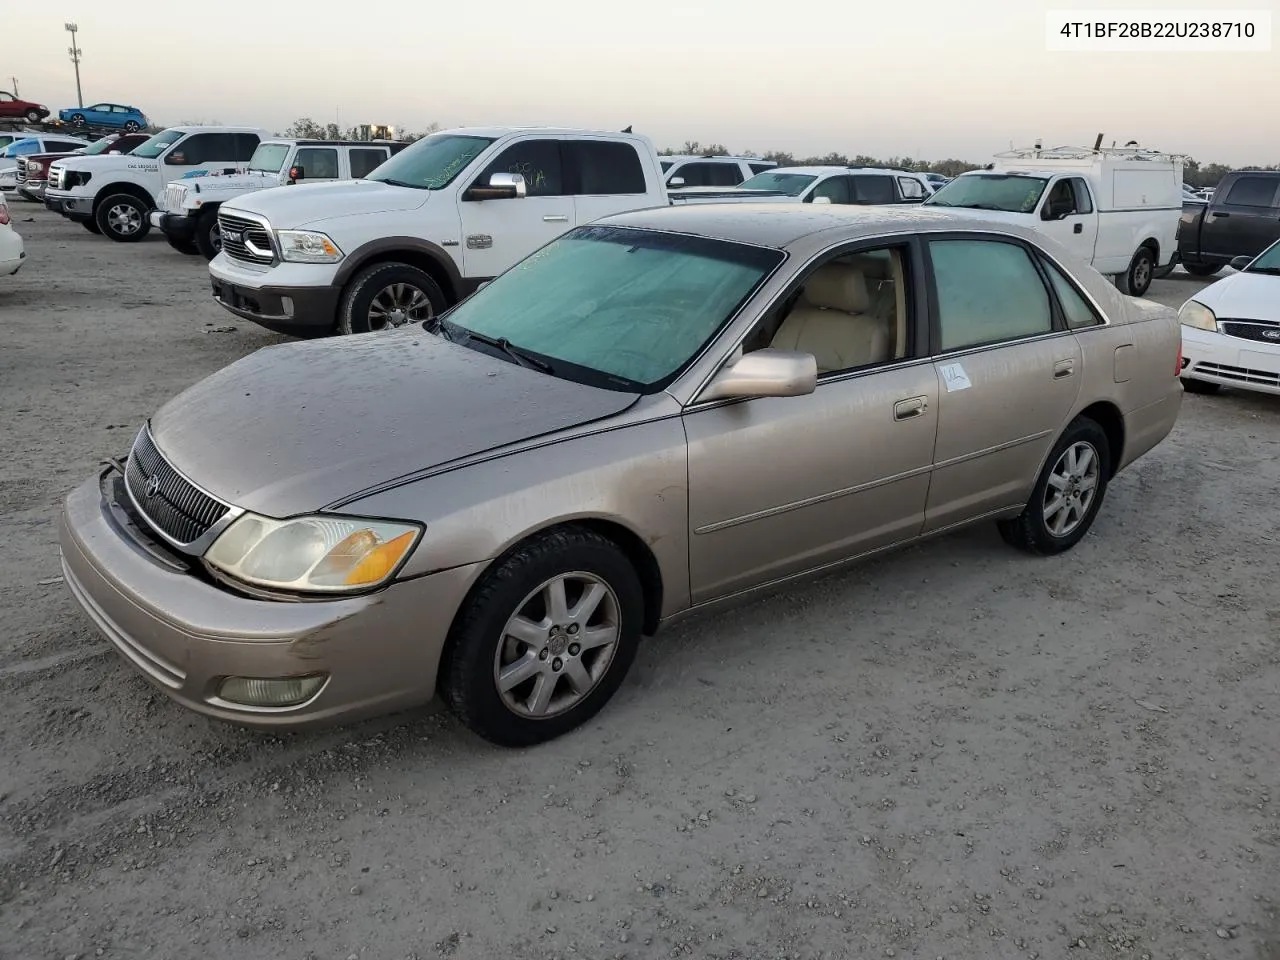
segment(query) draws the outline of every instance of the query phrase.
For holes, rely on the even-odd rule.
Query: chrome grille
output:
[[[1249,321],[1224,319],[1219,321],[1219,331],[1225,335],[1269,344],[1280,347],[1280,323],[1265,321]]]
[[[60,190],[64,189],[64,172],[63,168],[54,166],[50,168],[48,175],[48,185],[56,190]]]
[[[163,199],[163,209],[169,212],[177,213],[182,212],[184,199],[187,191],[186,186],[178,183],[172,183],[166,188]]]
[[[17,160],[17,169],[16,178],[18,183],[25,183],[27,178],[26,171],[27,162],[25,157],[19,157]]]
[[[232,258],[246,262],[260,264],[272,264],[275,258],[268,229],[262,223],[225,213],[220,210],[218,217],[223,252]]]
[[[126,482],[136,506],[150,524],[176,544],[187,545],[197,540],[228,513],[229,507],[199,490],[168,463],[155,446],[148,428],[144,427],[135,440],[126,465]]]

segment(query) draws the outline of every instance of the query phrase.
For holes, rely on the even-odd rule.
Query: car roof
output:
[[[750,163],[765,164],[776,167],[776,162],[757,157],[730,155],[660,155],[659,159],[664,162],[703,161],[745,161]]]
[[[262,140],[263,145],[273,144],[322,147],[331,146],[366,147],[391,146],[398,141],[378,140],[365,141],[357,140],[335,140],[311,138],[273,138]]]

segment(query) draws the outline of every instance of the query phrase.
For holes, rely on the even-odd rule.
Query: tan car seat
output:
[[[885,320],[874,317],[870,312],[871,302],[865,277],[861,270],[847,264],[829,263],[816,270],[805,283],[802,295],[779,328],[771,343],[774,348],[806,352],[815,355],[819,374],[887,361],[891,357],[889,329]]]

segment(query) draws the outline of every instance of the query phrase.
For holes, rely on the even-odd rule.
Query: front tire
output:
[[[200,252],[195,242],[191,240],[178,238],[166,235],[165,239],[172,248],[186,255],[199,255]]]
[[[642,630],[644,595],[638,575],[627,557],[613,542],[590,530],[570,526],[544,533],[517,546],[493,564],[473,590],[452,627],[442,662],[439,683],[442,695],[462,722],[482,738],[503,746],[527,746],[553,739],[584,723],[602,708],[621,684],[635,656]]]
[[[1077,417],[1066,429],[1053,449],[1034,487],[1028,504],[1017,518],[998,522],[998,528],[1006,543],[1030,553],[1044,555],[1058,554],[1075,546],[1091,528],[1103,501],[1111,471],[1112,454],[1106,434],[1096,422],[1086,417]]]
[[[208,260],[212,260],[221,250],[221,238],[216,209],[210,209],[203,212],[198,219],[194,240],[200,254]]]
[[[41,113],[37,110],[32,109],[27,111],[25,114],[25,118],[28,122],[33,124],[41,122],[42,117]]]
[[[1127,270],[1118,278],[1121,291],[1129,296],[1140,297],[1146,293],[1150,286],[1155,268],[1155,255],[1149,247],[1140,247],[1135,253]]]
[[[1197,394],[1208,395],[1217,394],[1221,389],[1221,385],[1217,383],[1195,379],[1187,377],[1182,377],[1181,382],[1183,387],[1186,392]]]
[[[150,209],[147,204],[130,194],[118,194],[106,198],[98,204],[94,217],[102,234],[117,242],[136,242],[142,240],[148,233],[150,229],[149,215]]]
[[[338,311],[337,332],[344,335],[386,330],[432,319],[448,307],[443,291],[429,274],[406,263],[377,263],[356,275],[347,288]]]
[[[1190,263],[1184,262],[1182,265],[1187,272],[1192,275],[1197,277],[1206,278],[1214,275],[1222,269],[1222,265],[1218,264],[1194,263]]]
[[[75,113],[70,119],[70,123],[74,126],[84,126],[86,122],[86,119],[84,115],[80,113]]]
[[[124,129],[127,133],[136,133],[139,129],[139,125],[136,121],[132,121],[125,122]]]
[[[88,219],[90,220],[80,221],[83,227],[90,232],[96,235],[101,235],[101,230],[95,219]]]

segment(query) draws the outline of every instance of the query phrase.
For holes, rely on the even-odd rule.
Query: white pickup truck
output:
[[[187,126],[170,128],[158,133],[126,155],[75,156],[56,161],[50,166],[44,206],[115,241],[132,242],[140,240],[150,231],[149,213],[159,205],[160,195],[168,183],[189,175],[241,167],[250,159],[261,140],[271,138],[267,131],[255,128],[216,126]]]
[[[222,204],[218,214],[223,250],[209,263],[213,297],[230,312],[268,328],[297,335],[366,332],[429,319],[447,309],[526,256],[576,226],[619,212],[669,205],[659,159],[649,139],[635,134],[534,127],[461,128],[432,134],[396,155],[362,180],[263,190]]]
[[[1121,292],[1141,297],[1159,271],[1167,272],[1177,251],[1177,233],[1183,207],[1182,190],[1182,158],[1138,148],[1036,148],[999,153],[987,168],[958,175],[925,202],[927,206],[977,211],[983,218],[1018,223],[1051,237],[1104,275],[1113,276]]]
[[[361,179],[409,144],[403,142],[285,139],[273,138],[259,143],[244,170],[233,173],[184,178],[169,183],[160,198],[158,208],[150,213],[150,223],[164,234],[171,246],[183,253],[200,254],[211,260],[222,247],[216,212],[223,203],[244,195],[273,187],[308,182]]]

